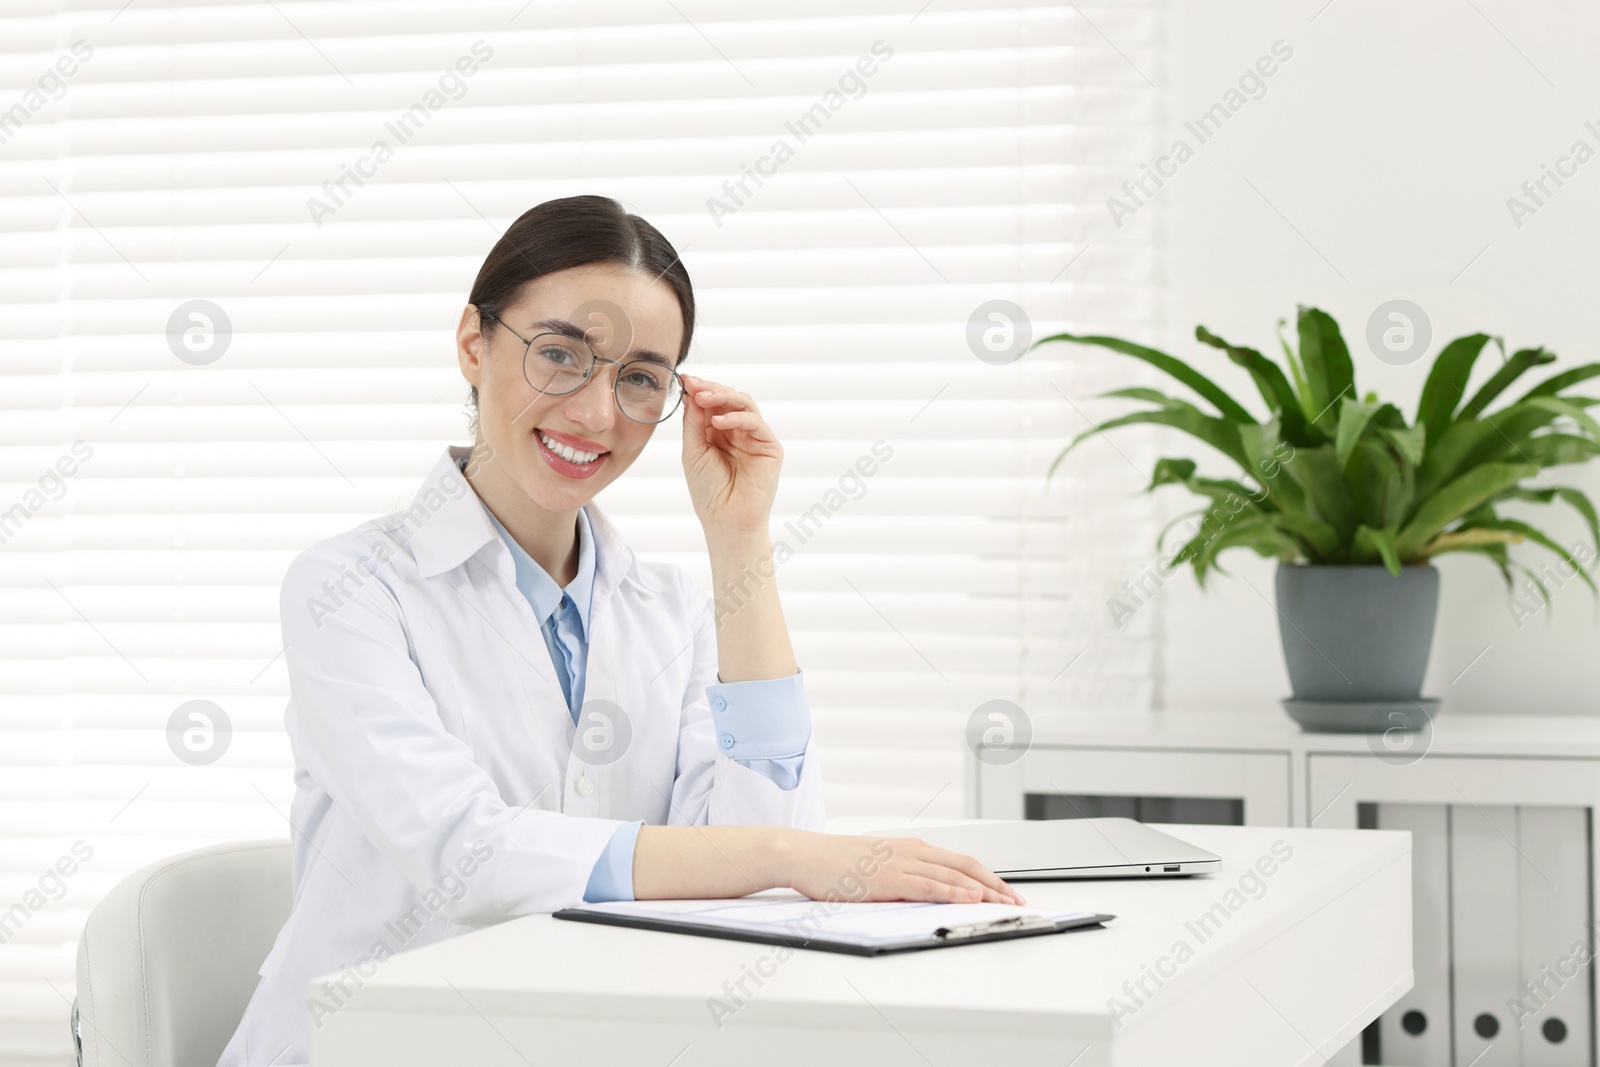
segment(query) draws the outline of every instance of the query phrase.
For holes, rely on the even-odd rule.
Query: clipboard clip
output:
[[[933,935],[942,940],[954,940],[986,936],[992,934],[1037,930],[1050,930],[1055,928],[1055,922],[1048,915],[1018,915],[984,922],[937,928]]]

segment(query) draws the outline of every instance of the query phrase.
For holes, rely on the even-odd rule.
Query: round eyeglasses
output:
[[[622,362],[597,356],[584,341],[563,334],[543,333],[525,339],[497,316],[483,315],[484,319],[497,321],[524,345],[523,376],[530,387],[545,395],[568,395],[581,389],[591,379],[596,363],[610,363],[619,366],[612,389],[617,408],[630,420],[643,424],[659,424],[674,414],[683,398],[682,380],[673,368],[655,358],[642,358]]]

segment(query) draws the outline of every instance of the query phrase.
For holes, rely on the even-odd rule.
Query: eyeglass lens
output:
[[[582,387],[594,370],[595,356],[587,345],[560,334],[541,334],[533,338],[525,353],[524,374],[529,385],[540,392],[550,395],[565,395]],[[625,416],[639,423],[659,423],[674,412],[680,399],[681,387],[679,380],[670,368],[653,360],[634,360],[619,368],[614,388],[616,402]]]

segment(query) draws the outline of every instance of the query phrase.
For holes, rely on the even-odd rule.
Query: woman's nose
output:
[[[594,433],[610,429],[617,414],[613,397],[613,381],[614,369],[602,363],[594,371],[589,382],[569,398],[563,412],[575,423]]]

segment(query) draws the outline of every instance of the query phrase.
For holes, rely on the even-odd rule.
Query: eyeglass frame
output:
[[[587,386],[592,379],[595,366],[602,362],[619,366],[619,371],[612,385],[613,402],[618,411],[631,421],[641,425],[660,425],[672,417],[682,405],[686,390],[680,374],[675,369],[656,359],[644,358],[620,361],[598,356],[586,340],[551,331],[545,331],[530,338],[524,338],[498,315],[480,312],[480,319],[497,322],[524,344],[522,372],[525,383],[544,396],[573,396]],[[581,345],[589,352],[591,360],[582,383],[578,387],[563,393],[551,393],[537,387],[528,378],[526,363],[533,342],[543,336],[555,336]],[[678,393],[673,407],[655,422],[644,422],[628,414],[616,393],[622,369],[634,363],[648,363],[665,368],[677,383]]]

